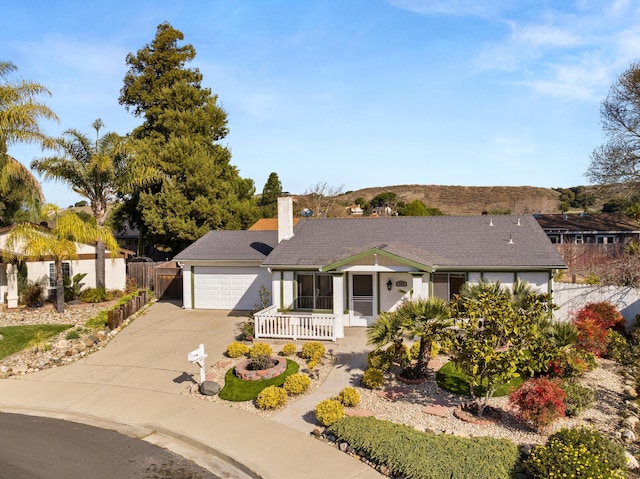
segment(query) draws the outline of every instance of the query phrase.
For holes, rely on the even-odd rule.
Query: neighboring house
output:
[[[350,205],[347,209],[348,209],[349,214],[356,216],[362,216],[364,213],[364,211],[359,205],[355,204],[354,205]]]
[[[278,231],[278,218],[263,218],[256,221],[253,225],[248,228],[249,231]],[[294,227],[302,218],[294,218],[293,223]]]
[[[510,286],[519,278],[543,292],[551,292],[554,270],[567,268],[562,259],[532,216],[420,217],[389,217],[371,221],[359,221],[347,218],[303,220],[293,227],[292,208],[290,198],[280,198],[278,231],[212,231],[173,258],[184,265],[184,308],[237,309],[252,309],[261,287],[265,286],[272,293],[272,306],[256,315],[256,337],[278,337],[334,339],[344,335],[343,327],[371,325],[380,312],[393,310],[403,299],[434,296],[449,300],[466,282],[497,281]]]
[[[605,213],[591,214],[584,213],[580,214],[538,214],[534,216],[553,244],[561,244],[625,244],[631,240],[640,238],[640,225],[621,213]]]
[[[18,304],[18,290],[17,267],[15,263],[4,263],[2,253],[6,251],[6,238],[12,227],[0,228],[0,303],[10,308],[15,308]],[[91,245],[76,243],[78,255],[78,259],[63,262],[63,271],[65,276],[72,277],[77,274],[86,273],[87,275],[82,281],[86,288],[96,288],[96,245]],[[30,258],[25,262],[27,271],[27,280],[32,282],[43,281],[46,290],[52,294],[55,289],[55,266],[52,258]],[[112,259],[107,251],[105,267],[105,289],[115,289],[124,290],[126,286],[126,268],[124,256],[119,253],[116,259]],[[15,255],[18,251],[8,252]]]

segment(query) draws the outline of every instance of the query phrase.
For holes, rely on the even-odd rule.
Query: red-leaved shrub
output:
[[[613,329],[619,332],[624,332],[625,328],[625,320],[612,304],[607,302],[588,304],[575,313],[573,323],[578,331],[578,339],[575,347],[581,350],[590,352],[599,357],[606,352],[608,344],[607,331]]]
[[[520,420],[529,422],[537,428],[543,428],[549,425],[559,418],[565,416],[565,394],[561,386],[560,379],[534,378],[526,381],[515,391],[509,397],[509,404],[516,407],[518,410],[516,417]]]
[[[553,359],[548,362],[548,372],[554,377],[574,379],[582,376],[586,373],[596,368],[597,366],[594,354],[590,352],[572,348],[560,350]]]

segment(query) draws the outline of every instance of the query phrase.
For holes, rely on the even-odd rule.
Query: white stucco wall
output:
[[[126,266],[124,258],[120,258],[112,259],[107,257],[105,261],[105,288],[109,290],[124,290],[126,286]],[[87,273],[87,275],[82,281],[84,285],[83,289],[96,287],[95,259],[78,260],[70,261],[70,271],[71,277],[77,274]],[[27,280],[35,282],[43,279],[46,288],[48,285],[48,281],[51,261],[27,262]]]
[[[392,311],[396,309],[402,301],[404,299],[409,299],[411,295],[410,291],[414,288],[413,281],[413,277],[407,273],[385,273],[380,275],[380,311]],[[397,287],[395,283],[399,281],[405,281],[408,285],[405,287]],[[392,287],[391,291],[388,290],[386,284],[390,278],[392,282]]]

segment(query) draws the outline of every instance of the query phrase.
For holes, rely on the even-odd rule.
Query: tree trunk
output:
[[[417,359],[416,370],[419,376],[425,378],[427,377],[427,366],[430,358],[431,346],[430,342],[423,336],[420,340],[419,354]]]
[[[64,312],[64,288],[63,275],[62,260],[55,260],[56,276],[56,308],[58,313]]]
[[[96,244],[96,258],[95,262],[96,276],[96,288],[106,288],[105,273],[105,243],[99,240]]]

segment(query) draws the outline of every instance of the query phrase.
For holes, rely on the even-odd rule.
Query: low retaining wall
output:
[[[113,330],[117,328],[129,317],[139,310],[149,302],[149,293],[145,290],[139,292],[139,294],[117,308],[108,311],[108,324],[110,329]]]

